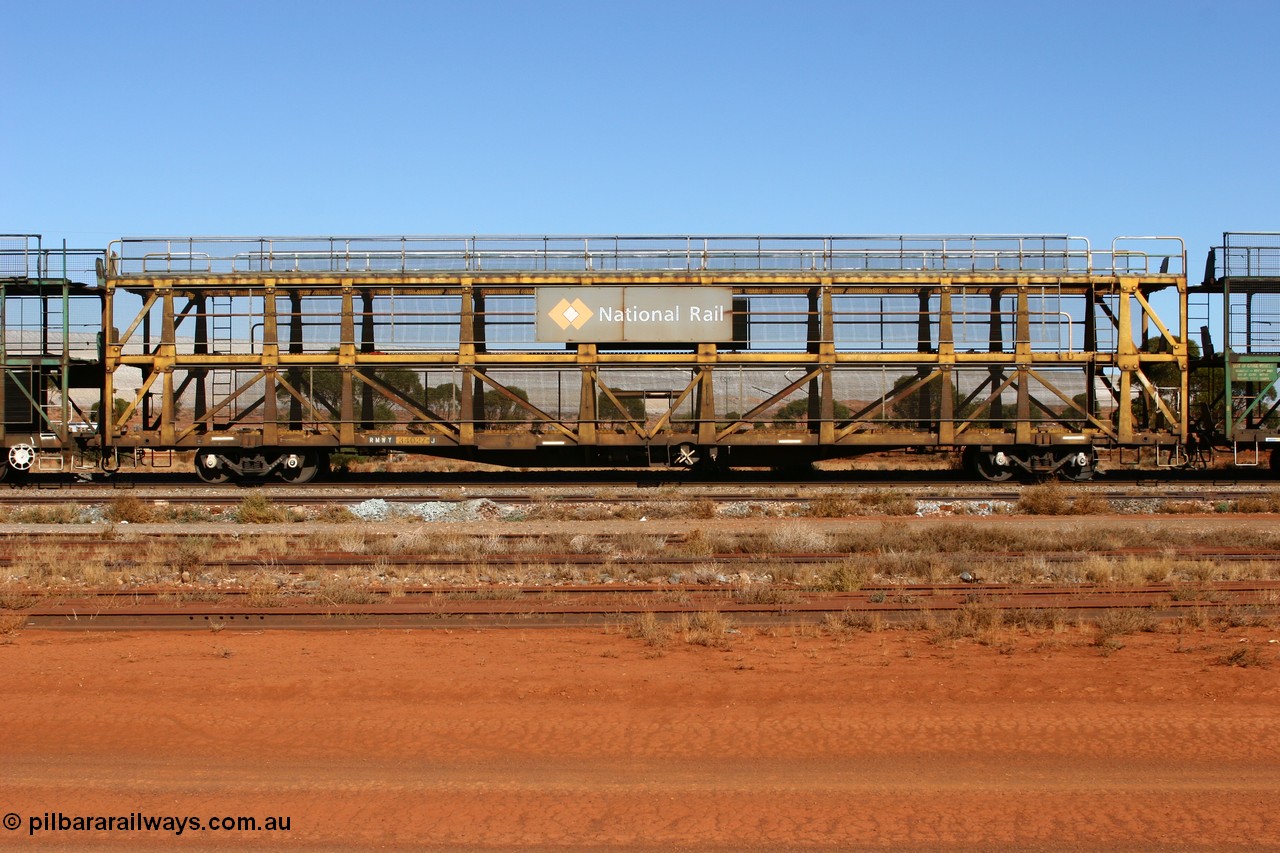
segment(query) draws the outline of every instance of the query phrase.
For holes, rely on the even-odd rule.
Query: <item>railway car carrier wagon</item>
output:
[[[1107,250],[1064,236],[707,237],[129,238],[112,244],[102,266],[104,399],[102,441],[109,454],[145,448],[195,451],[197,471],[208,482],[276,474],[297,482],[314,478],[334,451],[400,451],[524,466],[599,465],[776,466],[904,448],[958,450],[975,473],[995,481],[1026,471],[1089,478],[1098,447],[1155,448],[1168,463],[1178,462],[1187,434],[1186,251],[1177,238],[1119,238]],[[1181,316],[1166,324],[1152,305],[1161,293]]]
[[[1191,293],[1192,327],[1200,323],[1201,351],[1191,374],[1199,379],[1191,395],[1192,417],[1200,422],[1200,431],[1217,437],[1217,441],[1230,446],[1236,465],[1250,465],[1262,458],[1262,449],[1269,449],[1271,471],[1280,474],[1280,395],[1276,386],[1280,371],[1280,234],[1253,232],[1224,232],[1222,244],[1209,250],[1203,283]],[[1221,318],[1221,353],[1215,350],[1212,331]]]
[[[83,466],[89,445],[97,443],[94,409],[102,388],[101,337],[102,291],[96,287],[95,269],[104,252],[45,247],[38,235],[0,235],[0,403],[0,479],[30,471],[61,471],[78,462]]]

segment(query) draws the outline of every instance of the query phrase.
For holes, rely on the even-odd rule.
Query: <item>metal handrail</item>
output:
[[[176,253],[170,252],[162,253],[154,252],[142,256],[142,273],[148,272],[148,261],[155,260],[163,260],[165,264],[164,272],[173,272],[172,265],[175,259],[179,261],[186,260],[189,267],[183,272],[192,272],[197,271],[192,263],[197,259],[203,259],[206,263],[204,271],[212,271],[214,259],[207,253],[199,252]]]
[[[1128,258],[1145,256],[1112,248],[1111,253],[1094,253],[1087,239],[1062,235],[864,236],[733,236],[697,237],[688,236],[536,237],[245,237],[130,238],[112,242],[116,274],[123,276],[164,272],[197,271],[217,274],[313,271],[396,273],[430,270],[481,271],[498,269],[584,271],[643,269],[702,271],[733,270],[892,271],[1014,272],[1027,271],[1085,274],[1104,271],[1098,260],[1126,258],[1126,271],[1133,266]]]
[[[1110,267],[1118,274],[1151,274],[1155,272],[1166,274],[1184,275],[1187,271],[1185,242],[1179,237],[1150,235],[1152,236],[1117,236],[1112,242]],[[1142,243],[1147,244],[1151,247],[1163,247],[1165,243],[1176,243],[1177,251],[1154,252],[1139,248],[1132,249],[1120,247],[1123,242]],[[1116,261],[1120,258],[1125,259],[1125,264],[1122,268]],[[1152,271],[1152,261],[1156,262],[1157,269]],[[1133,264],[1132,260],[1140,260],[1142,265]]]

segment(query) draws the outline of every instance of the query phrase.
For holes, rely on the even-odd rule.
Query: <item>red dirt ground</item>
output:
[[[922,632],[856,633],[837,639],[815,630],[733,634],[727,650],[674,642],[659,651],[615,631],[534,629],[219,633],[139,632],[79,634],[29,630],[4,639],[0,652],[5,701],[0,706],[0,813],[18,815],[17,831],[0,830],[0,846],[29,849],[305,849],[578,850],[1237,851],[1280,850],[1280,666],[1276,631],[1260,629],[1133,635],[1107,656],[1074,627],[1062,635],[1016,636],[1010,644],[934,643]],[[288,816],[289,832],[28,832],[28,820],[48,812],[66,815]],[[1220,661],[1238,648],[1253,648],[1264,665],[1228,666]]]

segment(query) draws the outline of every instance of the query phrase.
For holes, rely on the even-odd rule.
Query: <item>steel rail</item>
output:
[[[551,494],[531,494],[528,490],[482,491],[460,495],[454,485],[409,491],[400,486],[394,493],[384,485],[380,490],[367,493],[351,492],[354,487],[340,490],[332,486],[263,488],[261,492],[277,503],[305,506],[333,504],[353,506],[375,497],[392,504],[456,503],[483,498],[499,504],[526,505],[552,500],[567,504],[644,503],[659,499],[651,488],[637,487],[629,493],[594,494],[587,492],[555,492]],[[62,489],[20,489],[0,490],[0,506],[48,505],[71,504],[82,506],[107,504],[125,494],[146,502],[161,502],[173,505],[226,507],[241,504],[247,495],[260,491],[232,490],[210,487],[193,494],[190,486],[174,485],[170,487],[123,490],[81,485]],[[1075,483],[1063,496],[1069,500],[1085,495],[1110,501],[1145,500],[1210,502],[1268,496],[1270,491],[1259,491],[1258,483],[1237,483],[1229,485],[1209,484],[1201,487],[1139,486],[1118,487]],[[769,486],[776,492],[724,491],[711,487],[682,487],[677,499],[665,494],[660,498],[687,501],[711,500],[721,504],[752,501],[810,503],[828,496],[841,484],[780,482]],[[918,487],[887,481],[859,485],[868,489],[894,488],[899,496],[921,502],[969,503],[992,502],[1017,503],[1024,490],[1005,486],[987,489],[969,484],[970,493],[923,491],[913,493]],[[844,495],[856,500],[860,494],[845,487]],[[795,490],[807,487],[813,491],[806,494]]]
[[[310,551],[292,549],[285,553],[266,550],[254,554],[229,557],[211,557],[191,563],[190,570],[215,569],[230,571],[270,569],[276,571],[297,573],[310,568],[350,569],[383,566],[390,568],[411,567],[432,570],[457,569],[514,569],[551,566],[593,567],[618,570],[691,569],[717,570],[721,575],[738,567],[767,568],[771,566],[818,567],[879,554],[874,550],[847,550],[823,552],[718,552],[701,555],[669,555],[645,552],[612,551],[593,553],[566,552],[480,553],[470,556],[441,555],[437,552],[376,552]],[[986,564],[1018,563],[1029,560],[1056,565],[1078,564],[1090,559],[1125,560],[1169,557],[1167,547],[1135,547],[1049,552],[1017,550],[982,552],[979,558]],[[1216,546],[1180,546],[1175,559],[1181,562],[1280,563],[1280,550],[1235,548]],[[116,551],[127,557],[137,551],[137,541],[105,540],[86,534],[80,537],[68,536],[40,540],[43,547],[108,558]],[[6,542],[16,541],[0,534],[0,566],[21,566],[33,559],[27,554],[3,553]],[[688,540],[681,534],[646,534],[664,540],[662,546],[677,546]],[[117,569],[144,564],[145,558],[112,560]],[[538,541],[544,533],[507,534],[508,538]],[[179,539],[156,537],[153,541],[173,544]],[[974,552],[958,551],[951,556],[975,557]]]
[[[159,590],[149,604],[137,593],[36,602],[18,612],[25,627],[75,629],[234,627],[250,628],[453,627],[550,626],[615,623],[628,617],[649,613],[667,620],[713,611],[747,623],[790,624],[823,620],[835,615],[850,619],[879,617],[893,622],[979,608],[1029,614],[1055,612],[1086,619],[1117,609],[1143,609],[1154,619],[1170,619],[1190,610],[1246,608],[1255,616],[1274,616],[1280,583],[1203,584],[1192,589],[1193,595],[1181,596],[1170,585],[1078,588],[989,589],[985,595],[954,586],[900,587],[891,599],[883,587],[851,593],[806,593],[787,600],[751,601],[729,590],[638,591],[634,588],[577,590],[553,594],[544,589],[518,598],[469,597],[432,590],[413,596],[384,591],[379,602],[342,604],[317,596],[308,599],[284,596],[270,606],[200,601],[182,603],[163,600]],[[632,593],[622,600],[615,592]]]
[[[538,603],[555,598],[608,599],[628,595],[681,601],[690,596],[748,598],[761,594],[776,594],[781,600],[767,605],[807,599],[869,601],[883,594],[920,600],[959,596],[967,603],[986,597],[1012,596],[1023,597],[1052,596],[1059,597],[1145,595],[1280,593],[1280,580],[1236,580],[1232,581],[1166,582],[1147,584],[1107,584],[1084,582],[1070,584],[956,583],[905,583],[869,584],[852,591],[819,590],[782,584],[661,584],[467,585],[371,586],[362,591],[379,597],[466,601],[527,601]],[[71,600],[110,603],[126,601],[181,599],[196,601],[256,595],[255,590],[243,588],[204,588],[187,585],[159,585],[124,589],[34,588],[11,590],[12,594],[25,595],[32,600]],[[281,596],[300,600],[324,595],[296,589],[279,591]]]

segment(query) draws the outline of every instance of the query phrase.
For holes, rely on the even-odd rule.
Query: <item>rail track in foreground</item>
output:
[[[459,496],[528,501],[532,490],[544,488],[571,496],[573,489],[583,490],[582,501],[619,491],[635,497],[673,492],[696,497],[729,493],[776,500],[824,489],[905,489],[922,495],[952,497],[963,495],[1014,497],[1029,483],[1013,480],[1001,483],[977,481],[965,472],[944,469],[852,470],[773,473],[756,470],[736,470],[711,477],[674,470],[568,469],[437,472],[350,473],[330,476],[305,484],[291,484],[275,480],[209,486],[193,474],[157,468],[124,472],[108,477],[82,472],[35,473],[22,480],[10,480],[0,491],[0,503],[28,500],[53,501],[81,494],[113,495],[134,492],[144,498],[160,497],[175,501],[237,502],[249,493],[262,492],[277,500],[302,501],[332,493],[354,502],[374,496],[390,499],[449,500]],[[1155,492],[1186,493],[1216,489],[1263,489],[1280,487],[1280,483],[1264,465],[1206,469],[1111,469],[1086,482],[1063,484],[1071,488],[1130,496]]]
[[[682,555],[653,550],[637,551],[621,545],[594,552],[545,552],[448,554],[407,552],[359,552],[314,550],[299,546],[283,551],[268,549],[236,555],[188,557],[181,570],[196,575],[207,572],[233,576],[265,571],[300,577],[313,570],[459,572],[500,576],[506,572],[569,568],[617,577],[633,574],[648,577],[672,573],[735,575],[785,567],[794,570],[828,568],[839,563],[863,559],[875,552],[853,551],[790,552],[730,552]],[[1019,564],[1034,560],[1037,564],[1064,567],[1079,566],[1090,560],[1119,561],[1168,558],[1166,546],[1137,546],[1077,551],[996,551],[970,556],[987,565]],[[65,560],[100,559],[112,570],[126,570],[145,564],[137,555],[137,540],[105,540],[92,534],[41,536],[40,546],[55,549]],[[1205,562],[1280,566],[1280,551],[1265,548],[1253,549],[1214,544],[1180,546],[1175,557],[1182,563]],[[643,535],[647,549],[676,548],[688,542],[686,534],[657,532]],[[13,536],[0,536],[0,567],[21,566],[32,558],[5,546],[14,541]],[[502,541],[540,543],[544,537],[538,533],[514,533],[499,537]],[[180,536],[168,534],[147,538],[162,544],[176,544]],[[555,586],[532,585],[531,590],[559,589]],[[632,585],[624,588],[634,591],[645,587]]]
[[[305,508],[332,506],[354,507],[374,497],[396,507],[430,503],[455,504],[479,499],[514,507],[526,507],[549,503],[578,506],[596,504],[641,505],[659,502],[730,504],[765,503],[807,505],[834,494],[877,500],[892,495],[922,503],[969,504],[1017,504],[1027,487],[965,483],[963,488],[943,489],[914,486],[883,484],[856,486],[862,491],[836,490],[836,484],[779,482],[750,488],[694,485],[668,491],[639,487],[586,491],[572,485],[550,486],[539,483],[538,492],[515,488],[468,491],[457,487],[440,488],[402,487],[361,492],[361,487],[285,486],[232,489],[182,484],[130,489],[114,489],[94,483],[62,488],[29,488],[0,490],[0,508],[68,505],[78,507],[105,506],[126,496],[154,506],[232,508],[242,504],[248,496],[259,495],[278,505]],[[1133,483],[1127,484],[1076,483],[1063,486],[1065,493],[1076,498],[1083,496],[1112,502],[1139,501],[1219,503],[1271,494],[1262,481],[1219,481],[1178,485]]]
[[[69,630],[352,628],[560,627],[617,624],[647,613],[666,621],[714,611],[737,625],[779,625],[826,622],[834,618],[852,626],[875,619],[888,623],[925,621],[968,613],[1000,614],[1000,623],[1046,625],[1055,622],[1094,620],[1107,611],[1131,610],[1155,622],[1207,610],[1235,620],[1268,620],[1280,613],[1280,581],[1227,581],[1185,584],[1029,586],[948,584],[871,585],[855,591],[802,591],[773,586],[681,585],[402,587],[322,589],[310,594],[245,590],[194,590],[177,587],[156,587],[123,591],[33,592],[25,602],[11,593],[7,598],[9,619],[24,627]]]

